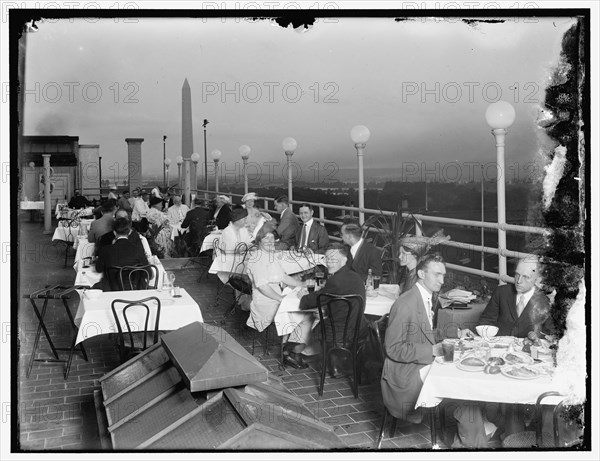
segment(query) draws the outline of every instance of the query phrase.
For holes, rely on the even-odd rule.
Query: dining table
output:
[[[277,312],[273,321],[279,336],[284,336],[289,335],[306,316],[307,312],[316,313],[316,309],[300,310],[300,298],[298,297],[301,287],[297,287],[292,289],[288,287],[287,291],[280,304]],[[366,297],[364,315],[373,316],[379,317],[388,313],[399,294],[399,286],[396,284],[381,284],[378,289]]]
[[[80,236],[86,238],[91,224],[94,220],[92,219],[80,219],[82,220],[69,222],[70,221],[60,221],[55,230],[52,237],[52,241],[56,241],[73,242],[75,249],[78,245]]]
[[[119,299],[133,301],[155,296],[160,300],[161,306],[159,325],[160,330],[175,330],[194,322],[203,322],[202,314],[199,306],[186,290],[180,287],[178,297],[174,296],[174,290],[143,290],[102,292],[95,297],[87,294],[87,290],[83,290],[80,296],[80,301],[74,320],[78,329],[76,337],[75,344],[96,336],[119,332],[111,307],[113,300]],[[127,314],[132,331],[142,331],[145,319],[145,308],[136,309],[132,308]],[[151,313],[148,324],[153,326],[156,318],[156,312],[151,306],[156,303],[149,303]],[[125,304],[118,303],[116,307],[120,322],[123,326],[122,310]]]
[[[482,367],[469,367],[462,364],[462,360],[477,354],[474,350],[467,349],[461,352],[455,351],[453,361],[446,362],[443,357],[437,357],[424,373],[424,381],[415,408],[428,409],[431,417],[432,445],[436,446],[435,421],[437,414],[436,407],[445,399],[512,404],[535,404],[536,400],[542,393],[553,391],[564,393],[566,390],[553,380],[555,368],[551,354],[544,356],[543,360],[527,359],[528,355],[522,352],[523,339],[509,336],[490,338],[485,341],[477,335],[474,342],[488,342],[490,357],[505,357],[509,354],[517,355],[527,363],[516,365],[508,361],[500,367],[500,372],[494,374],[486,373]],[[515,367],[525,366],[532,371],[529,376],[524,377],[512,374]],[[555,396],[544,400],[544,404],[557,404],[565,397]]]
[[[181,223],[177,224],[169,224],[171,231],[170,237],[172,241],[175,241],[175,238],[179,236],[183,236],[185,234],[189,231],[189,227],[187,228],[183,228],[181,227]]]
[[[279,261],[286,274],[293,275],[307,271],[319,265],[325,265],[325,255],[317,253],[298,252],[293,250],[273,251],[273,257]],[[228,273],[233,272],[242,274],[246,272],[248,262],[257,257],[257,254],[251,252],[244,258],[243,253],[226,252],[216,251],[213,261],[209,270],[210,274]]]

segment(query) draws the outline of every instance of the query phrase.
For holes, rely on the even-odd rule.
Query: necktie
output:
[[[306,224],[304,224],[302,228],[299,245],[299,248],[303,248],[305,247],[306,233]]]
[[[517,315],[520,317],[525,307],[525,302],[524,296],[523,294],[519,294],[517,297]]]
[[[431,299],[429,298],[428,297],[427,302],[428,318],[430,323],[430,327],[433,328],[433,314],[432,310]]]

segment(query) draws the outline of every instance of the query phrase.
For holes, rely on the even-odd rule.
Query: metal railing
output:
[[[510,232],[518,233],[547,235],[551,233],[550,229],[532,226],[523,226],[511,224],[500,224],[491,222],[439,217],[420,214],[403,213],[404,217],[411,216],[423,223],[424,222],[439,224],[444,224],[481,229],[481,228],[495,230],[500,229]],[[318,209],[318,218],[315,213],[314,219],[324,224],[341,226],[342,220],[325,219],[325,210],[330,209],[342,211],[355,216],[360,212],[371,215],[395,216],[396,212],[331,204],[292,200],[289,204],[298,206],[304,203],[310,204],[314,209]],[[514,258],[522,258],[534,256],[533,254],[502,248],[486,246],[449,240],[439,244],[478,253],[492,254]],[[514,278],[506,274],[497,273],[450,263],[446,263],[447,268],[456,271],[509,283],[514,283]],[[274,206],[270,206],[272,201],[274,205],[275,199],[262,197],[258,199],[264,203],[261,208],[257,203],[257,208],[269,212],[274,212]],[[209,190],[192,190],[192,193],[203,194],[213,197],[217,192]],[[219,192],[219,194],[226,195],[232,198],[240,198],[244,195],[239,194]],[[420,229],[417,225],[415,234],[420,235]],[[340,240],[335,237],[330,237],[335,240]]]

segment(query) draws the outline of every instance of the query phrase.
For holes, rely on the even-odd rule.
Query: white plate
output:
[[[524,353],[520,352],[507,352],[501,356],[505,361],[507,365],[529,365],[535,363],[532,357]],[[517,359],[511,358],[506,358],[510,356],[514,356],[519,358]]]
[[[542,375],[542,371],[537,368],[533,366],[523,365],[515,365],[511,366],[505,366],[501,368],[501,373],[509,378],[525,380],[536,379]],[[531,373],[526,376],[513,375],[512,373],[520,369],[524,369]]]

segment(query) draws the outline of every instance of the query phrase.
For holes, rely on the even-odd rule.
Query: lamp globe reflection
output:
[[[250,146],[246,145],[243,145],[239,147],[239,153],[242,159],[246,160],[249,158],[251,150]]]
[[[357,125],[352,128],[350,134],[352,141],[356,144],[364,144],[369,140],[370,136],[370,130],[366,126],[362,125]]]
[[[293,152],[296,150],[297,146],[297,142],[294,138],[290,137],[286,137],[282,142],[282,146],[285,152]]]
[[[509,127],[514,123],[516,115],[514,107],[509,103],[505,101],[499,101],[489,105],[485,113],[486,123],[493,129],[505,129]]]

